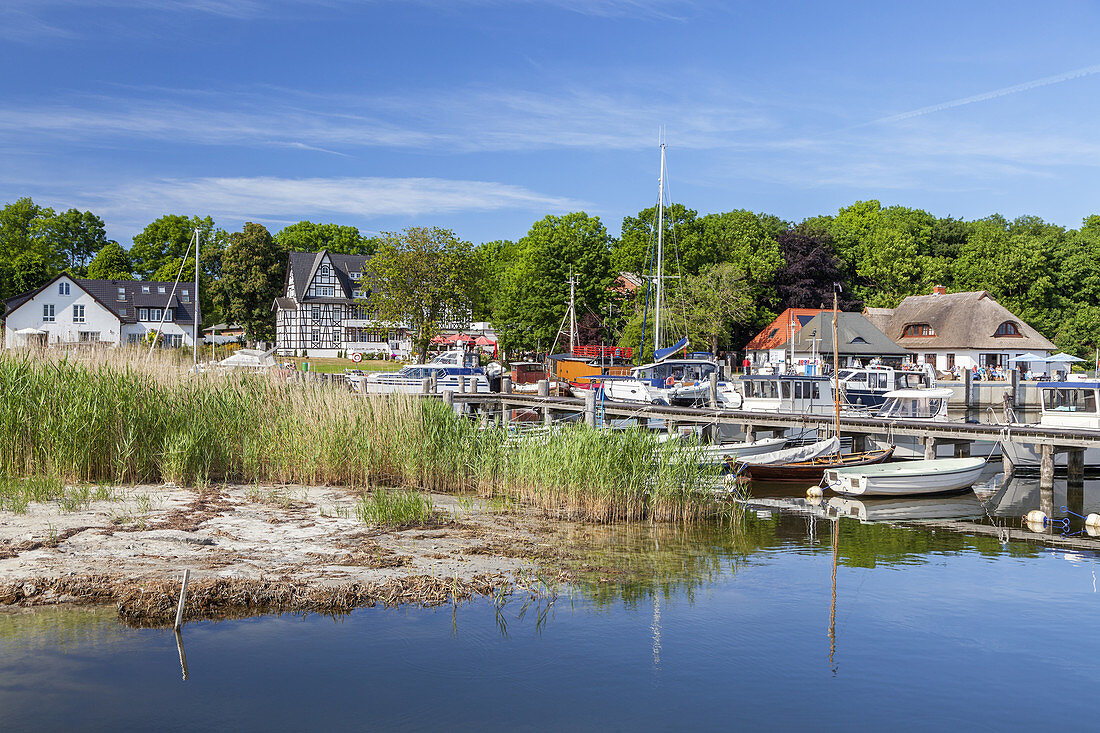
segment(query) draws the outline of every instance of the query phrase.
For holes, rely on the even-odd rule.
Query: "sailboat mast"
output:
[[[575,298],[575,288],[576,280],[571,271],[569,280],[570,288],[570,300],[569,304],[570,324],[570,353],[576,353],[576,335]]]
[[[838,348],[838,318],[837,314],[838,308],[838,303],[837,294],[834,288],[833,320],[832,318],[833,342],[834,360],[833,369],[834,373],[833,378],[834,383],[833,386],[835,409],[835,435],[839,440],[840,434],[840,406]]]
[[[663,182],[665,167],[665,145],[663,140],[660,144],[660,164],[658,210],[657,237],[657,273],[654,330],[654,352],[661,347],[661,311],[663,284],[663,205],[664,191]]]

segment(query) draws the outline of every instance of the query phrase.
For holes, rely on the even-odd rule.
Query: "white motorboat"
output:
[[[941,388],[898,389],[885,393],[883,405],[875,412],[874,417],[895,421],[917,421],[958,422],[948,416],[948,401],[954,394],[953,389]],[[918,436],[893,435],[889,440],[871,439],[874,444],[882,443],[895,446],[895,458],[908,459],[924,459],[925,447]],[[997,441],[974,441],[970,447],[972,457],[987,457],[997,449]],[[941,443],[936,446],[936,458],[950,458],[954,456],[955,445],[948,443]]]
[[[924,460],[830,469],[825,471],[824,480],[827,487],[837,493],[852,496],[907,496],[943,493],[965,489],[975,484],[987,464],[984,458],[968,457],[930,460]]]
[[[709,383],[710,375],[719,371],[718,362],[700,355],[692,358],[660,360],[664,350],[657,350],[658,361],[632,369],[630,376],[619,376],[607,375],[591,378],[600,384],[605,397],[609,400],[653,404],[696,406],[709,400]],[[720,407],[735,409],[741,407],[741,396],[730,382],[719,380],[717,384],[717,396]]]
[[[956,519],[975,519],[983,517],[985,512],[981,503],[972,491],[952,496],[904,498],[869,498],[864,500],[841,497],[829,497],[828,507],[840,516],[858,518],[861,523],[919,521]]]
[[[1039,382],[1041,416],[1038,425],[1044,427],[1058,427],[1100,431],[1100,382],[1096,381]],[[1005,441],[1000,444],[1005,454],[1014,466],[1037,467],[1040,462],[1040,447],[1036,445],[1024,445]],[[1086,448],[1084,458],[1085,466],[1089,468],[1100,468],[1100,448]],[[1055,465],[1065,467],[1067,460],[1066,453],[1055,453]]]
[[[483,369],[477,366],[477,354],[460,351],[443,352],[427,363],[420,365],[409,365],[396,372],[377,372],[362,376],[349,377],[349,382],[360,391],[371,393],[420,393],[424,390],[426,381],[430,384],[434,380],[436,393],[447,391],[489,393],[490,385]]]

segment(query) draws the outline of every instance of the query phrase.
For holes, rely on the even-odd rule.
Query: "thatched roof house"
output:
[[[957,366],[968,368],[978,365],[1007,365],[1010,358],[1031,351],[1045,356],[1056,348],[1052,342],[1000,304],[986,290],[948,294],[942,286],[937,286],[931,295],[906,297],[896,309],[868,308],[863,314],[899,345],[919,354],[918,361],[932,364],[943,371]]]

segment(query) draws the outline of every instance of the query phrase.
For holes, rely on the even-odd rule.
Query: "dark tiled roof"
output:
[[[135,323],[138,319],[137,307],[175,308],[174,324],[193,324],[195,304],[194,284],[179,283],[175,296],[170,297],[173,282],[118,280],[98,280],[73,278],[61,273],[36,290],[21,294],[5,301],[8,314],[63,277],[67,277],[105,308],[111,312],[124,323]],[[189,292],[189,303],[180,302],[180,292],[186,288]],[[123,300],[118,297],[118,288],[124,288]],[[159,293],[159,287],[164,287],[165,294]],[[143,292],[143,286],[149,289],[148,293]]]
[[[904,356],[911,353],[893,341],[861,313],[837,312],[838,353],[845,355],[876,356]],[[816,349],[817,353],[828,354],[833,351],[832,318],[832,311],[822,311],[804,325],[795,335],[795,351],[806,352]],[[816,343],[811,342],[816,336]]]
[[[294,299],[286,297],[277,297],[275,300],[275,307],[279,309],[288,310],[297,310],[297,305]]]
[[[293,274],[295,288],[294,297],[300,302],[306,299],[306,293],[308,286],[321,263],[326,250],[317,253],[303,252],[290,252],[288,259],[288,280],[291,273]],[[349,272],[363,272],[368,257],[360,255],[349,255],[333,253],[327,253],[334,267],[337,278],[344,290],[344,299],[350,299],[354,288]],[[346,302],[344,300],[327,302]]]

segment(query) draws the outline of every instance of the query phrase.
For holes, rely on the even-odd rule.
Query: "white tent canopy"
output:
[[[14,334],[22,336],[27,336],[44,335],[48,332],[30,327],[25,328],[14,331]]]

